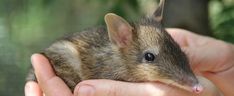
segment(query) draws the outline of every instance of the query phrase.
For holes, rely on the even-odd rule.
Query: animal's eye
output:
[[[151,62],[155,60],[155,55],[152,53],[146,52],[148,53],[145,53],[144,57],[146,61]]]

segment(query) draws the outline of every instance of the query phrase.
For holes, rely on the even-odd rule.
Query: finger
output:
[[[189,96],[193,95],[193,94],[187,91],[177,88],[176,88],[166,85],[159,83],[131,83],[118,81],[106,80],[87,80],[89,81],[84,81],[78,84],[79,85],[75,88],[74,95],[77,96]]]
[[[225,94],[222,96],[230,96],[228,95],[233,94],[233,96],[234,96],[233,86],[234,85],[230,83],[233,82],[234,78],[233,75],[234,71],[234,67],[231,67],[225,71],[220,72],[216,73],[208,72],[202,74],[211,80],[215,83],[217,87],[219,87],[222,92],[223,93]]]
[[[50,64],[49,65],[49,61],[42,55],[38,54],[33,54],[31,58],[33,66],[34,67],[36,76],[38,80],[38,82],[44,93],[48,96],[72,96],[72,94],[70,90],[67,86],[63,81],[61,78],[57,77],[53,71],[53,70]]]
[[[40,88],[36,82],[30,81],[26,83],[25,88],[25,96],[43,96],[43,94]]]
[[[210,41],[214,39],[207,37],[203,36],[199,36],[199,35],[193,33],[186,30],[174,28],[168,28],[167,30],[168,32],[173,38],[180,46],[181,48],[185,53],[188,56],[191,67],[196,74],[201,74],[202,71],[210,70],[215,66],[207,66],[207,64],[214,64],[218,62],[212,62],[215,60],[209,60],[212,59],[211,56],[220,56],[216,53],[218,52],[211,52],[213,51],[207,48],[213,48],[212,44],[210,44]],[[204,50],[208,50],[209,51],[204,51]],[[208,67],[203,67],[206,66]],[[208,61],[210,62],[207,62]]]
[[[188,43],[186,39],[188,34],[187,33],[186,31],[185,33],[186,30],[174,28],[168,28],[166,29],[167,31],[172,37],[181,47],[185,47],[188,46]]]
[[[172,28],[168,28],[167,30],[168,32],[172,37],[180,46],[184,53],[187,55],[192,68],[193,68],[193,70],[196,74],[200,74],[200,72],[199,72],[200,70],[194,70],[197,69],[197,65],[200,65],[197,63],[200,63],[200,59],[199,61],[200,56],[200,52],[195,52],[200,50],[197,49],[197,47],[191,47],[191,45],[195,43],[194,41],[193,43],[193,40],[196,36],[190,32],[182,29]],[[190,44],[191,42],[192,44]],[[201,56],[203,56],[202,54]]]
[[[213,40],[212,38],[204,36],[199,35],[195,33],[185,30],[176,28],[168,28],[167,30],[168,32],[177,43],[182,47],[194,47],[201,46],[205,45],[211,41],[211,39]]]
[[[203,92],[199,95],[203,96],[225,96],[221,94],[221,93],[213,83],[207,79],[201,76],[197,76],[197,77],[199,81],[202,85],[204,88]]]

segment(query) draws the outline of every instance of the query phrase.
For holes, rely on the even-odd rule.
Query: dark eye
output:
[[[151,62],[155,60],[155,55],[152,53],[145,53],[145,56],[144,57],[146,61]]]

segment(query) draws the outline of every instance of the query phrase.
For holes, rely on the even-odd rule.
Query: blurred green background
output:
[[[38,52],[46,47],[59,37],[74,32],[78,32],[86,28],[92,27],[104,24],[103,19],[104,15],[109,12],[116,13],[130,21],[133,21],[145,14],[149,14],[153,12],[157,6],[159,0],[0,0],[0,96],[23,96],[25,79],[30,63],[30,57],[32,53]],[[196,33],[210,36],[227,41],[228,42],[234,43],[234,0],[167,0],[165,7],[166,7],[165,14],[165,27],[178,27],[187,29],[196,32]],[[192,21],[189,23],[186,21]]]

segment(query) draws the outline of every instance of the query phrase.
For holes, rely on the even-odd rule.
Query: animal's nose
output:
[[[198,83],[199,84],[197,84],[192,87],[192,91],[195,93],[201,93],[203,90],[203,86],[202,85]]]
[[[189,86],[191,88],[192,92],[197,93],[201,93],[203,90],[203,86],[200,84],[195,76],[183,76],[181,79],[180,83],[186,86]]]

